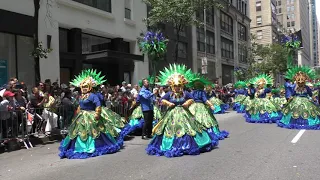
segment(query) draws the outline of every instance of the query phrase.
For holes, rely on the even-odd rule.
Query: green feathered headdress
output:
[[[100,76],[101,74],[101,72],[97,73],[97,71],[92,69],[85,69],[87,70],[83,70],[78,76],[75,76],[75,79],[74,79],[69,83],[73,85],[73,86],[80,87],[81,83],[84,83],[82,82],[87,81],[93,87],[95,87],[104,83],[105,81],[106,83],[105,76]]]
[[[245,81],[237,81],[234,86],[236,88],[245,88],[247,84]]]
[[[207,78],[198,73],[195,73],[195,75],[194,73],[191,81],[188,85],[188,87],[192,87],[196,89],[204,89],[204,87],[209,85],[212,84]]]
[[[307,78],[307,80],[312,80],[316,78],[316,74],[314,70],[307,66],[295,66],[297,67],[290,68],[287,72],[285,78],[292,80],[290,81],[295,81],[295,79],[296,75],[301,74],[305,75]]]
[[[167,67],[162,71],[160,71],[160,73],[159,80],[161,85],[167,85],[171,86],[178,85],[185,85],[192,81],[193,75],[192,71],[185,66],[186,65],[178,64],[170,64],[168,68]]]
[[[272,89],[271,93],[273,94],[277,94],[280,93],[280,89],[276,88],[277,89]]]
[[[272,85],[273,83],[273,78],[269,75],[265,74],[261,74],[251,80],[251,84],[259,85],[260,83],[264,83],[266,85]]]
[[[320,86],[320,81],[318,81],[318,82],[313,85],[315,86]]]

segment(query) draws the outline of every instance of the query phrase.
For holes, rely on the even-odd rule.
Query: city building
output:
[[[130,83],[137,83],[139,79],[146,76],[149,72],[149,64],[147,59],[142,56],[137,43],[137,38],[141,32],[147,31],[143,20],[147,15],[147,7],[143,2],[131,0],[97,0],[93,1],[81,0],[55,0],[51,1],[41,1],[39,13],[39,39],[43,44],[45,48],[53,48],[47,59],[40,59],[41,78],[44,79],[58,80],[62,83],[68,83],[70,79],[84,68],[94,68],[100,70],[105,74],[108,81],[112,85],[121,83],[124,80]],[[34,7],[33,0],[24,0],[24,2],[17,0],[2,0],[0,3],[0,19],[3,25],[0,28],[0,63],[4,63],[6,68],[1,69],[1,75],[6,75],[6,77],[16,76],[21,80],[34,85],[34,70],[33,66],[34,62],[30,55],[33,48],[33,34],[35,27],[33,18],[34,12]]]
[[[318,30],[318,19],[316,13],[316,2],[315,0],[311,0],[311,6],[312,24],[311,22],[312,28],[312,35],[311,42],[313,51],[312,58],[314,67],[315,66],[319,66],[319,44],[318,35],[319,37]]]
[[[303,48],[298,51],[297,58],[297,63],[300,65],[314,65],[312,54],[313,49],[312,48],[311,37],[312,39],[311,9],[311,5],[309,0],[277,0],[277,8],[278,10],[277,17],[280,23],[283,24],[288,33],[301,32],[302,44]]]
[[[251,0],[250,9],[251,27],[250,32],[254,35],[256,39],[255,39],[258,44],[268,45],[278,41],[279,39],[279,24],[277,18],[277,11],[282,12],[281,8],[277,9],[276,8],[276,4],[277,4],[276,0],[254,0],[256,1]]]
[[[220,9],[214,8],[203,11],[199,11],[195,17],[204,22],[205,22],[205,26],[201,27],[192,26],[192,42],[193,70],[202,73],[206,74],[206,76],[212,80],[218,79],[220,83],[225,84],[231,83],[235,81],[234,74],[234,68],[237,67],[247,68],[247,52],[246,48],[250,45],[250,33],[249,2],[246,0],[231,0],[227,1],[221,1],[224,8]],[[203,59],[207,59],[207,66],[204,66]]]

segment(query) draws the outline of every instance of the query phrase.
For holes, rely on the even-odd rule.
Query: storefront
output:
[[[30,55],[33,50],[33,41],[32,34],[33,28],[32,24],[33,24],[32,17],[2,10],[0,10],[0,21],[2,25],[0,28],[0,85],[7,83],[10,77],[17,77],[21,81],[25,82],[29,86],[35,85],[34,62],[33,58]]]

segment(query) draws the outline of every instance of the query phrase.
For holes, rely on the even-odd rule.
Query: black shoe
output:
[[[151,135],[147,135],[147,138],[152,139],[154,137]]]
[[[147,136],[143,135],[142,138],[144,140],[148,140],[149,138]]]

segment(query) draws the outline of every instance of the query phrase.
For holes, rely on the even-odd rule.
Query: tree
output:
[[[202,23],[194,17],[195,13],[200,10],[200,11],[204,11],[204,7],[209,8],[215,6],[219,8],[223,6],[216,1],[218,0],[142,0],[149,6],[153,8],[149,11],[149,16],[147,19],[147,24],[151,26],[155,26],[161,23],[168,23],[172,24],[175,30],[176,35],[175,48],[175,54],[174,59],[176,63],[178,59],[178,46],[180,38],[179,34],[180,34],[183,29],[188,26],[195,25],[201,25]]]
[[[260,70],[259,71],[264,73],[268,73],[272,72],[274,75],[276,74],[285,72],[287,69],[287,60],[289,53],[288,49],[281,45],[282,44],[275,43],[274,44],[266,45],[258,45],[256,53],[256,55],[264,59],[260,62],[255,64],[255,67]]]

